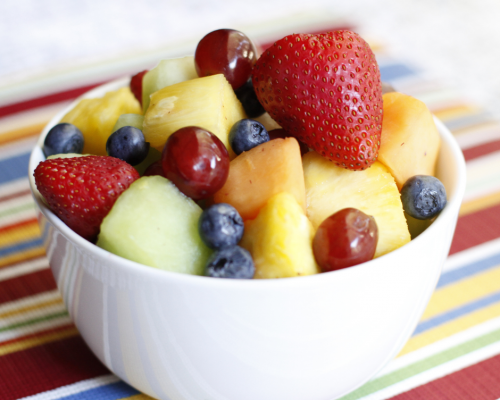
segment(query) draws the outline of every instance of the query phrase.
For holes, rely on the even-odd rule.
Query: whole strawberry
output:
[[[139,174],[132,166],[121,160],[107,156],[84,156],[82,157],[49,159],[40,163],[34,171],[34,177],[38,189],[47,202],[51,210],[65,223],[73,230],[87,240],[94,241],[99,233],[100,224],[109,211],[120,194],[129,187],[132,182],[139,178]]]
[[[373,53],[366,42],[356,33],[344,30],[317,35],[307,34],[293,34],[281,39],[265,51],[254,66],[252,77],[255,90],[260,102],[269,114],[289,133],[341,167],[353,170],[362,170],[368,167],[377,159],[380,142],[383,112],[380,73]]]

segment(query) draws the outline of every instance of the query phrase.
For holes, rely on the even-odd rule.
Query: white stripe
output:
[[[42,321],[25,326],[12,329],[2,332],[0,332],[0,343],[10,340],[16,339],[27,335],[31,335],[48,329],[52,329],[73,323],[68,315],[45,321]]]
[[[386,375],[437,354],[487,334],[496,330],[500,329],[500,317],[497,317],[472,327],[419,349],[399,357],[393,360],[376,375],[372,380]]]
[[[499,341],[470,353],[430,369],[378,391],[370,395],[361,398],[360,400],[384,400],[424,384],[455,372],[487,359],[500,353],[500,341]]]
[[[454,254],[448,257],[443,267],[443,272],[446,272],[460,268],[464,266],[472,263],[478,261],[488,258],[496,254],[500,254],[500,237],[491,241],[486,242],[469,249]]]
[[[9,183],[0,184],[0,192],[3,198],[4,197],[9,196],[19,192],[25,191],[30,189],[29,183],[29,179],[27,177],[23,177],[13,181],[7,182]]]
[[[498,151],[473,160],[472,160],[467,163],[467,168],[466,179],[467,179],[465,196],[463,201],[466,202],[500,191],[500,151]]]
[[[0,134],[11,131],[34,125],[48,123],[53,116],[62,109],[66,107],[72,101],[63,101],[65,102],[60,102],[46,106],[38,107],[25,111],[24,111],[0,118]]]
[[[32,196],[31,193],[27,193],[27,194],[7,200],[4,201],[0,203],[0,213],[6,212],[7,210],[28,204],[34,204],[34,201]]]
[[[64,386],[59,388],[23,398],[18,400],[55,400],[72,395],[74,395],[85,391],[112,384],[118,382],[119,378],[114,375],[105,375],[99,377],[85,380],[69,385]]]
[[[1,217],[0,218],[0,228],[8,226],[18,222],[27,221],[37,217],[36,209],[33,203],[30,208],[23,210]]]
[[[0,315],[6,313],[10,312],[15,311],[21,308],[35,306],[38,304],[62,298],[59,293],[56,289],[48,291],[39,294],[8,302],[0,305]]]
[[[0,269],[0,281],[2,281],[14,278],[23,275],[49,268],[49,264],[46,257],[41,257],[32,260],[17,264],[13,266]]]
[[[22,312],[21,314],[16,314],[12,316],[0,319],[0,329],[5,328],[12,325],[26,322],[33,319],[45,317],[49,315],[59,313],[66,312],[66,309],[62,301],[59,303],[52,304],[48,306],[37,308]]]
[[[31,152],[37,141],[39,137],[29,137],[24,139],[23,139],[4,145],[0,147],[0,161],[5,159],[14,157],[23,154]]]
[[[455,139],[456,139],[459,145],[463,150],[469,148],[477,146],[493,141],[500,139],[500,126],[497,122],[493,124],[489,124],[468,129],[463,133],[455,135]]]

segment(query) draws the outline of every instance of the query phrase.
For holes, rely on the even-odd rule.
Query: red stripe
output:
[[[27,189],[20,192],[18,192],[4,196],[0,196],[0,202],[2,202],[14,199],[15,198],[24,196],[31,193],[31,189]]]
[[[458,219],[457,225],[450,251],[450,255],[467,249],[500,237],[500,204],[471,214],[463,216]]]
[[[391,398],[391,400],[494,400],[500,398],[500,355],[491,358],[441,378],[435,380],[411,390]]]
[[[20,299],[29,296],[56,289],[56,284],[50,269],[45,269],[17,277],[2,281],[0,281],[0,304]]]
[[[19,112],[56,103],[73,99],[98,86],[103,83],[97,83],[73,89],[51,94],[21,102],[0,107],[0,117],[2,117]]]
[[[463,153],[466,161],[468,161],[491,153],[500,150],[500,140],[495,140],[497,141],[490,142],[474,147],[463,150]]]
[[[13,400],[51,390],[70,384],[110,373],[91,352],[85,344],[80,336],[76,336],[35,347],[21,351],[8,354],[0,357],[0,400]]]

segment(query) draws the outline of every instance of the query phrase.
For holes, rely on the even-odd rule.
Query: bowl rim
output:
[[[214,279],[206,276],[192,275],[164,270],[144,265],[140,263],[126,259],[101,248],[81,237],[60,220],[46,205],[36,187],[33,175],[40,153],[44,159],[42,149],[44,139],[51,127],[57,124],[63,116],[77,104],[81,99],[100,97],[106,92],[128,86],[131,79],[127,77],[112,81],[96,87],[80,96],[56,114],[43,129],[30,155],[28,172],[29,184],[33,198],[40,211],[55,229],[77,248],[82,248],[87,252],[103,260],[109,260],[109,263],[103,263],[109,268],[125,269],[129,272],[151,277],[157,279],[167,279],[195,285],[209,285],[215,288],[231,286],[236,288],[251,287],[258,289],[263,286],[295,286],[305,284],[313,284],[318,279],[323,279],[327,276],[346,274],[355,269],[364,268],[373,268],[392,257],[397,257],[399,253],[412,246],[416,246],[436,229],[439,229],[436,225],[448,218],[448,215],[459,209],[461,203],[464,196],[466,183],[466,169],[464,156],[458,144],[449,130],[441,121],[434,116],[434,121],[442,139],[441,146],[446,143],[453,155],[457,179],[452,193],[448,195],[447,205],[432,224],[417,237],[398,249],[377,258],[349,268],[289,279]]]

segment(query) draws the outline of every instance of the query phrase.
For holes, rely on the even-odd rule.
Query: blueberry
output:
[[[411,216],[417,219],[423,220],[432,218],[440,212],[445,206],[447,201],[446,196],[446,192],[444,187],[440,180],[432,176],[422,175],[417,175],[408,179],[403,186],[401,190],[401,195],[404,211]]]
[[[210,277],[239,279],[252,279],[255,271],[254,264],[250,253],[246,250],[238,246],[230,246],[214,252],[206,264],[205,275]]]
[[[235,245],[240,241],[243,235],[244,227],[243,221],[237,210],[231,205],[224,203],[218,203],[204,210],[199,220],[199,229],[200,237],[207,246],[213,249],[221,249],[221,248]]]
[[[60,123],[51,128],[46,137],[44,143],[43,151],[46,157],[56,154],[78,153],[81,154],[83,150],[84,142],[84,138],[82,132],[74,125],[67,123]]]
[[[268,132],[262,124],[252,119],[242,119],[234,124],[231,129],[228,137],[229,143],[234,152],[238,155],[245,151],[248,151],[262,143],[269,141],[270,139]]]
[[[130,126],[124,126],[111,134],[108,139],[106,145],[106,151],[108,155],[122,160],[134,166],[142,162],[148,154],[150,144],[145,141],[144,135],[140,129]]]
[[[234,91],[238,99],[241,103],[247,116],[251,118],[255,118],[265,113],[265,110],[259,101],[255,93],[251,78],[244,85]]]

